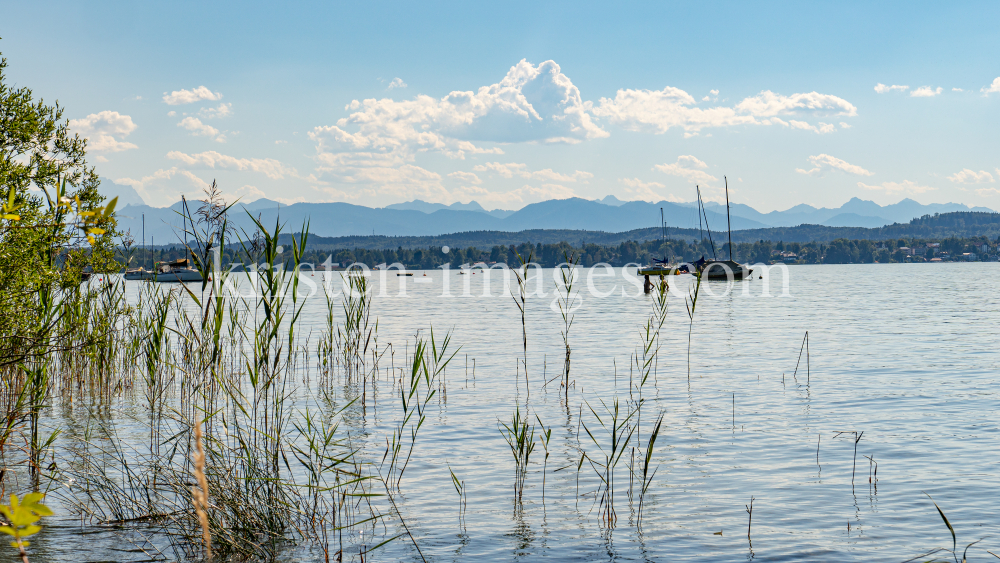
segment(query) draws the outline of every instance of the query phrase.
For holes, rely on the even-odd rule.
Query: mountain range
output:
[[[581,230],[620,233],[659,225],[661,208],[668,229],[699,229],[699,218],[696,203],[624,201],[609,195],[601,200],[575,198],[545,201],[528,205],[518,210],[487,210],[475,202],[446,205],[417,200],[375,208],[340,202],[283,204],[267,199],[233,205],[229,212],[230,221],[237,229],[252,233],[255,227],[251,217],[259,218],[265,226],[272,227],[279,218],[285,232],[298,232],[307,221],[310,233],[325,237],[381,235],[388,236],[429,236],[476,231],[513,232],[536,229]],[[895,223],[904,223],[923,215],[960,211],[993,211],[982,207],[971,207],[954,203],[925,205],[909,199],[885,206],[855,198],[838,208],[818,208],[803,204],[785,210],[762,213],[745,204],[731,204],[731,226],[734,231],[809,224],[833,227],[855,227],[874,228]],[[130,232],[137,243],[157,239],[162,244],[175,243],[182,228],[181,202],[166,208],[148,207],[129,186],[101,184],[105,195],[119,197],[119,229]],[[724,232],[728,223],[724,205],[707,203],[704,218],[714,232]],[[196,212],[199,202],[189,201],[191,213]]]

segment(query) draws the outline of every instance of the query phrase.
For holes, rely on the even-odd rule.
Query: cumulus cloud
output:
[[[193,103],[204,100],[212,101],[216,101],[222,98],[222,94],[218,92],[213,92],[204,86],[200,86],[191,90],[184,89],[171,92],[170,94],[164,93],[162,100],[169,105],[180,105]]]
[[[409,100],[380,99],[354,100],[345,109],[352,113],[331,126],[316,127],[309,135],[317,145],[318,157],[327,172],[334,176],[360,177],[368,174],[356,168],[398,166],[412,162],[417,153],[436,152],[451,158],[464,159],[467,154],[504,154],[500,147],[486,148],[478,146],[473,142],[528,142],[532,141],[573,143],[609,135],[592,121],[578,90],[553,61],[547,61],[535,66],[522,59],[500,82],[471,91],[455,91],[442,98],[419,95]]]
[[[469,172],[460,171],[456,171],[448,174],[448,176],[457,180],[464,183],[469,184],[478,185],[482,183],[482,180],[475,173]]]
[[[977,195],[984,197],[1000,195],[1000,189],[994,188],[981,188],[976,190]]]
[[[692,183],[705,183],[717,181],[717,178],[704,171],[707,167],[707,164],[692,155],[680,155],[675,163],[655,165],[653,168],[667,174],[681,177]]]
[[[89,115],[81,119],[69,120],[69,128],[88,139],[87,150],[97,152],[118,152],[138,148],[135,144],[119,140],[127,136],[137,128],[130,116],[120,114],[114,111],[104,111]]]
[[[256,158],[238,158],[222,154],[216,151],[208,151],[196,154],[188,154],[178,151],[171,151],[165,156],[169,159],[180,161],[186,166],[213,169],[227,169],[245,171],[251,171],[263,174],[272,179],[282,179],[287,176],[296,177],[297,173],[294,168],[287,167],[277,160],[269,158],[262,159]]]
[[[227,117],[232,115],[232,103],[220,103],[218,107],[212,108],[202,108],[198,113],[199,116],[210,119]]]
[[[949,180],[956,183],[967,184],[990,183],[994,182],[994,176],[985,170],[976,171],[966,168],[948,177]]]
[[[857,183],[858,187],[872,191],[881,191],[890,194],[896,194],[909,193],[916,194],[923,193],[937,189],[932,187],[920,185],[908,180],[901,182],[886,182],[876,185],[869,185],[862,182]]]
[[[848,129],[852,127],[851,125],[845,122],[840,122],[839,125],[844,129]]]
[[[555,172],[551,169],[546,169],[535,171],[528,170],[527,165],[522,163],[509,163],[490,162],[474,166],[473,170],[480,172],[492,172],[504,178],[512,178],[516,176],[523,178],[532,178],[551,181],[570,182],[585,181],[593,177],[591,173],[578,170],[571,174],[564,174]]]
[[[400,78],[397,77],[392,80],[387,88],[389,90],[396,88],[406,88],[407,84]]]
[[[219,130],[209,125],[204,123],[198,118],[189,116],[184,118],[178,125],[192,132],[192,135],[209,137],[218,142],[225,142],[225,136],[221,134]]]
[[[909,86],[905,85],[896,85],[888,86],[879,82],[874,88],[875,92],[880,94],[887,93],[893,91],[905,91],[909,89]]]
[[[808,159],[814,168],[808,170],[797,168],[796,172],[812,176],[823,175],[827,172],[835,170],[844,172],[849,174],[863,176],[871,176],[873,173],[859,166],[850,164],[850,163],[827,154],[819,154],[821,155],[809,156]]]
[[[914,89],[910,94],[911,97],[933,97],[938,95],[942,93],[943,89],[939,87],[935,89],[929,86],[921,86],[921,87]]]
[[[685,131],[685,136],[693,136],[706,127],[724,127],[738,125],[769,123],[765,118],[781,115],[826,115],[857,116],[857,108],[845,100],[836,96],[815,92],[794,94],[790,96],[780,95],[768,90],[744,99],[733,107],[697,108],[693,97],[683,90],[669,86],[659,91],[623,89],[617,91],[615,99],[601,98],[599,106],[593,107],[594,116],[602,117],[628,130],[663,133],[674,127],[680,128]]]
[[[1000,93],[1000,77],[996,77],[993,81],[989,86],[981,88],[981,92],[985,94],[996,93]]]
[[[963,92],[965,91],[961,88],[953,87],[951,90],[955,92]]]

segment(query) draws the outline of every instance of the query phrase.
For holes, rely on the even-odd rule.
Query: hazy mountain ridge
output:
[[[993,239],[1000,237],[1000,214],[980,212],[955,212],[924,218],[916,218],[905,224],[896,224],[874,228],[848,227],[832,227],[820,225],[805,225],[733,231],[732,238],[734,243],[764,240],[791,242],[828,242],[838,239],[871,240],[879,241],[903,238],[932,239],[983,236]],[[584,230],[553,230],[535,229],[516,232],[490,231],[475,231],[423,237],[403,236],[396,237],[378,236],[323,237],[310,235],[308,247],[312,249],[324,250],[363,248],[373,249],[441,247],[439,246],[489,248],[496,245],[522,244],[526,242],[548,244],[563,242],[578,246],[584,243],[603,245],[615,245],[629,241],[643,242],[661,237],[660,229],[653,227],[615,233]],[[700,232],[696,229],[673,229],[668,236],[676,238],[696,239]],[[716,246],[721,249],[726,239],[721,236],[715,238]],[[290,242],[290,235],[285,235],[282,242]]]
[[[488,211],[476,202],[446,205],[418,200],[376,208],[340,202],[283,204],[267,199],[235,204],[230,210],[230,221],[237,234],[256,230],[252,218],[258,218],[271,230],[280,216],[284,232],[298,232],[308,222],[310,234],[325,237],[376,236],[433,237],[454,233],[485,231],[510,233],[532,230],[625,233],[645,228],[659,229],[661,207],[669,233],[682,229],[697,229],[704,219],[714,232],[724,232],[728,223],[724,205],[709,203],[701,222],[694,203],[622,201],[611,195],[599,201],[576,198],[545,201],[528,205],[516,211],[497,209]],[[731,224],[734,231],[789,227],[806,224],[834,227],[872,228],[935,213],[971,210],[967,206],[952,203],[923,205],[910,199],[886,206],[854,198],[839,208],[817,208],[802,204],[783,211],[762,213],[745,204],[731,204]],[[180,202],[164,209],[147,206],[131,187],[105,183],[101,191],[119,196],[119,230],[126,231],[139,243],[156,239],[162,244],[176,241],[183,225]],[[194,214],[201,202],[189,201],[189,208]],[[976,207],[976,211],[992,211]]]

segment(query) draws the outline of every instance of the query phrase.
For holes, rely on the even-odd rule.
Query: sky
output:
[[[1000,209],[1000,32],[1000,3],[858,2],[439,3],[331,2],[65,2],[0,0],[0,51],[8,60],[7,81],[63,106],[72,129],[89,140],[88,157],[105,183],[133,187],[149,205],[167,206],[216,180],[226,197],[248,202],[264,197],[285,203],[340,201],[375,207],[416,199],[447,204],[475,200],[488,209],[516,209],[538,201],[566,197],[693,201],[697,184],[709,200],[724,201],[726,178],[731,200],[765,212],[803,204],[836,208],[854,196],[886,205],[908,197],[923,203],[954,202]]]

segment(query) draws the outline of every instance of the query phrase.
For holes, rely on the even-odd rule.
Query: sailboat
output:
[[[666,254],[666,227],[663,209],[661,206],[661,245],[664,250],[664,257],[661,259],[654,257],[651,265],[639,268],[637,274],[643,276],[651,276],[677,275],[687,272],[683,271],[679,271],[675,265],[671,265]]]
[[[168,262],[158,262],[151,271],[146,270],[142,267],[126,271],[124,278],[127,280],[144,280],[160,282],[197,282],[204,281],[201,272],[194,268],[190,267],[189,260],[185,258]]]
[[[724,176],[726,193],[727,224],[729,243],[729,260],[707,260],[703,258],[694,264],[704,280],[734,281],[752,277],[752,270],[733,260],[731,230],[730,207],[728,193],[728,181]],[[699,187],[699,204],[702,214],[705,218],[705,223],[711,238],[711,232],[707,222],[707,217],[704,213],[704,207],[701,200]],[[713,241],[712,246],[714,255],[715,246]]]

